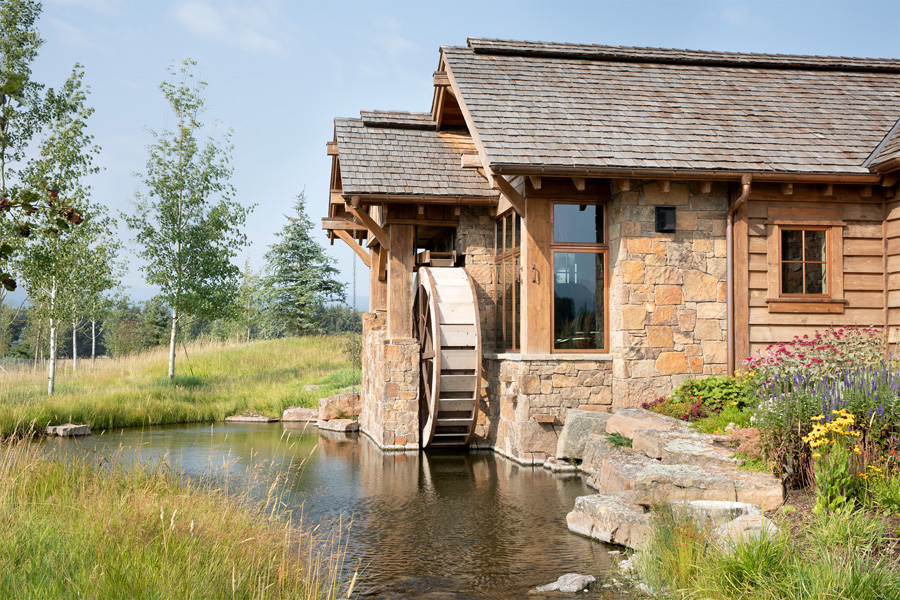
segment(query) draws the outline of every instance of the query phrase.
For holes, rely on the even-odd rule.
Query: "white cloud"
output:
[[[239,4],[233,1],[213,4],[207,0],[192,0],[178,3],[173,10],[173,18],[191,33],[200,38],[234,47],[247,52],[258,54],[285,55],[285,48],[272,32],[277,30],[276,25],[264,10],[258,6]]]
[[[71,23],[58,18],[51,17],[48,20],[53,32],[52,39],[74,47],[83,48],[93,47],[92,37],[88,32],[77,26]]]

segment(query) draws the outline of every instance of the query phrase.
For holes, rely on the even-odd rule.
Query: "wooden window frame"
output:
[[[844,314],[846,302],[844,297],[843,274],[843,230],[842,209],[797,208],[769,208],[767,222],[767,260],[768,294],[766,301],[769,313],[813,313]],[[782,231],[826,231],[826,294],[785,294],[782,290]]]
[[[588,202],[581,200],[573,199],[571,200],[550,200],[550,266],[552,274],[551,281],[551,322],[550,333],[551,337],[550,346],[551,353],[558,354],[609,354],[609,287],[610,275],[609,270],[608,203],[600,201]],[[559,253],[586,253],[601,254],[603,258],[603,305],[603,325],[604,331],[602,348],[580,349],[556,349],[555,344],[556,331],[555,310],[555,288],[556,284],[555,255]],[[555,242],[555,214],[554,207],[558,204],[583,205],[594,205],[603,209],[603,237],[604,243],[581,243]]]
[[[509,210],[497,216],[494,222],[495,232],[493,266],[494,270],[493,279],[493,288],[494,304],[496,312],[495,327],[495,347],[500,351],[513,353],[520,352],[520,344],[515,343],[517,339],[521,342],[521,324],[515,319],[515,308],[518,304],[520,316],[522,312],[521,299],[521,287],[516,294],[516,286],[512,284],[512,332],[506,332],[506,305],[505,280],[501,283],[501,275],[505,275],[504,265],[509,261],[512,265],[512,278],[518,278],[521,286],[521,253],[523,236],[521,231],[524,224],[524,218],[516,219],[517,213]],[[508,250],[505,246],[506,236],[506,225],[508,217],[513,217],[508,221],[514,226],[511,235],[512,245]],[[518,219],[519,237],[518,247],[515,243],[516,237],[515,224]],[[519,263],[519,269],[515,268],[517,258]],[[507,340],[513,342],[507,345]]]

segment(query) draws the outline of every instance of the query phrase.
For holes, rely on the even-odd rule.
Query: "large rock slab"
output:
[[[647,466],[653,464],[659,464],[658,462],[645,456],[636,454],[623,453],[606,456],[603,461],[599,475],[595,479],[598,491],[611,493],[629,491],[634,489],[634,483]]]
[[[74,437],[87,436],[91,435],[90,427],[85,424],[75,424],[68,423],[60,425],[46,427],[45,432],[46,435],[54,435],[62,437]]]
[[[639,408],[625,408],[613,413],[607,423],[606,433],[617,433],[632,440],[637,431],[645,430],[690,432],[688,424],[684,421]]]
[[[713,532],[712,537],[725,547],[745,543],[751,539],[763,536],[773,536],[778,532],[778,528],[772,521],[761,515],[749,515],[743,515],[716,528]]]
[[[340,394],[330,397],[320,399],[318,407],[318,419],[321,421],[329,421],[335,419],[351,419],[356,418],[360,415],[361,407],[360,396],[358,392]]]
[[[623,456],[626,452],[624,449],[608,441],[605,434],[591,434],[586,441],[581,466],[582,471],[592,475],[599,475],[601,471],[604,459],[608,456]]]
[[[628,477],[637,503],[647,506],[660,502],[705,500],[742,502],[759,506],[764,510],[773,510],[783,503],[783,488],[780,480],[773,475],[715,467],[701,467],[693,465],[680,465],[664,464],[652,461],[634,474],[620,468],[619,474]]]
[[[565,422],[557,444],[556,458],[583,459],[586,444],[590,436],[596,434],[605,434],[607,422],[612,415],[604,412],[571,409],[567,412]]]
[[[317,423],[317,427],[322,430],[342,432],[351,432],[359,430],[359,422],[351,419],[334,419],[327,421],[320,421]]]
[[[318,421],[319,410],[315,408],[296,407],[292,407],[284,410],[282,417],[282,421],[287,422],[313,422]]]
[[[225,418],[225,422],[261,423],[270,423],[279,421],[278,417],[271,417],[263,415],[233,415]]]
[[[701,500],[699,501],[673,501],[669,504],[673,509],[702,522],[710,524],[715,527],[729,522],[743,516],[762,516],[761,506],[745,503],[726,501],[713,501]]]
[[[646,508],[635,503],[631,494],[626,492],[617,492],[578,497],[575,503],[574,510],[567,515],[567,525],[569,530],[580,535],[608,543],[613,543],[637,549],[650,535],[650,515]]]
[[[670,464],[711,465],[727,467],[736,467],[740,465],[740,460],[733,458],[734,451],[719,444],[728,438],[721,436],[715,436],[693,431],[663,431],[650,429],[632,432],[632,448],[652,458],[660,459],[664,463]]]

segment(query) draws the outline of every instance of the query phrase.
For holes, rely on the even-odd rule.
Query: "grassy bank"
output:
[[[278,417],[287,406],[308,406],[335,390],[358,382],[360,374],[352,369],[342,351],[340,338],[320,336],[261,341],[244,344],[192,344],[187,346],[187,357],[180,348],[174,385],[167,380],[167,348],[161,348],[119,360],[98,360],[93,368],[88,360],[81,360],[76,373],[66,364],[59,370],[55,396],[46,396],[46,371],[23,368],[0,375],[0,436],[8,436],[15,432],[28,430],[32,423],[38,430],[47,425],[69,422],[88,423],[95,431],[143,425],[218,421],[229,415],[250,411]],[[307,384],[323,384],[320,389],[309,391],[304,389]]]
[[[746,542],[729,545],[721,543],[698,521],[661,507],[653,516],[653,531],[649,545],[638,557],[638,567],[643,579],[660,591],[657,597],[674,599],[701,598],[712,600],[817,600],[840,599],[867,600],[895,600],[900,597],[900,531],[894,530],[898,523],[877,513],[862,510],[833,513],[800,515],[785,507],[776,517],[778,532],[752,537]]]
[[[267,501],[251,500],[249,491],[238,495],[187,482],[163,466],[105,464],[99,469],[85,460],[58,461],[48,457],[37,443],[0,444],[0,521],[7,525],[0,528],[0,598],[182,598],[313,599],[336,598],[341,592],[341,536],[318,527],[316,535],[289,514],[279,512],[275,488],[271,489]]]

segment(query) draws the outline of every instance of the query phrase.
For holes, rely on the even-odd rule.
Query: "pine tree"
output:
[[[287,216],[288,222],[278,234],[278,241],[272,245],[266,255],[267,273],[264,286],[270,295],[269,305],[275,317],[287,331],[293,334],[305,334],[320,332],[319,309],[328,301],[345,301],[344,285],[333,277],[338,273],[331,258],[326,255],[323,248],[310,235],[313,225],[305,210],[305,195],[302,191],[297,197],[294,207],[295,216]]]

